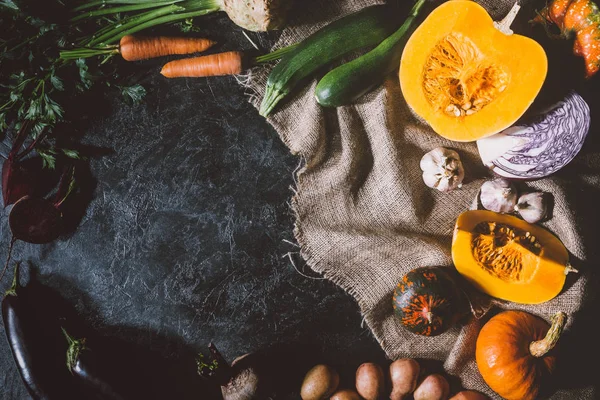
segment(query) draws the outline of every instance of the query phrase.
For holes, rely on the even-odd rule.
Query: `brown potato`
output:
[[[467,391],[462,391],[458,393],[449,400],[490,400],[489,397],[481,393],[476,391],[466,390]]]
[[[339,374],[330,366],[322,364],[318,364],[309,370],[305,376],[301,388],[300,396],[304,400],[320,400],[328,398],[337,388],[339,384]]]
[[[414,400],[447,400],[449,396],[449,384],[446,379],[442,376],[438,374],[433,374],[428,376],[421,382],[417,388],[414,393]]]
[[[355,391],[351,389],[345,389],[337,392],[329,399],[332,400],[362,400],[359,394]]]
[[[385,385],[383,369],[380,366],[374,363],[363,363],[358,368],[356,372],[356,388],[358,393],[366,400],[377,400],[383,393]]]
[[[405,359],[399,359],[390,364],[389,371],[389,375],[392,386],[392,391],[390,397],[391,400],[402,400],[415,391],[420,373],[420,365],[416,360],[404,358]]]

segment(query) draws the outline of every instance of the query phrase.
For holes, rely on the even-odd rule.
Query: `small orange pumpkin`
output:
[[[566,314],[561,312],[552,317],[552,325],[548,324],[545,320],[523,311],[504,311],[493,317],[484,326],[480,332],[476,344],[476,363],[483,378],[490,388],[507,400],[529,400],[537,399],[540,393],[548,383],[556,367],[556,359],[555,352],[550,351],[555,347],[566,322]]]

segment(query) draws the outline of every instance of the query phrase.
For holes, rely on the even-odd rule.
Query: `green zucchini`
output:
[[[399,67],[400,59],[405,45],[409,37],[409,31],[413,30],[415,20],[426,0],[418,0],[413,7],[408,17],[400,28],[371,51],[355,59],[332,70],[321,79],[316,87],[315,94],[318,103],[326,107],[336,107],[351,104],[359,98],[379,85],[387,75]]]
[[[377,45],[397,29],[397,25],[390,16],[389,8],[385,6],[370,6],[333,22],[311,35],[300,43],[297,49],[282,59],[269,75],[263,100],[259,112],[261,116],[268,116],[277,104],[294,89],[320,69],[343,56],[359,49]]]

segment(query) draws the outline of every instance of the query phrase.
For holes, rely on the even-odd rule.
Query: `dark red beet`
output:
[[[55,204],[45,199],[26,196],[22,198],[14,204],[9,216],[9,225],[14,238],[30,243],[41,244],[48,243],[58,238],[63,230],[63,225],[62,214]]]
[[[2,194],[5,207],[14,203],[25,196],[30,196],[35,194],[39,182],[39,178],[42,173],[42,163],[38,163],[39,159],[22,160],[26,155],[33,150],[36,144],[46,136],[47,131],[41,132],[38,136],[23,152],[18,153],[27,136],[29,124],[25,123],[21,128],[18,133],[12,148],[2,167]]]

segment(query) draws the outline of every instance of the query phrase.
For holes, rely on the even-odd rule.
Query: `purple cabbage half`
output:
[[[581,149],[590,127],[591,119],[589,106],[579,94],[571,91],[564,100],[558,103],[526,125],[516,125],[497,134],[477,141],[478,150],[483,163],[491,169],[496,174],[506,178],[531,180],[545,177],[556,172],[571,162]]]

